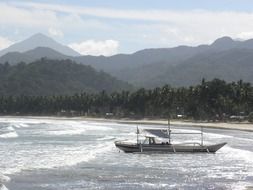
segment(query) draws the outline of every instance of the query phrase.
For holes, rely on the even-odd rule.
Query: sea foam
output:
[[[4,175],[0,173],[0,183],[3,183],[11,181],[10,180],[10,178],[9,177]]]
[[[3,139],[12,138],[17,138],[18,137],[18,133],[17,135],[16,131],[10,131],[12,132],[8,132],[1,134],[0,133],[0,138],[5,138]]]
[[[4,185],[0,183],[0,190],[8,190],[5,185]]]

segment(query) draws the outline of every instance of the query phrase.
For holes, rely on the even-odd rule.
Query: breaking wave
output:
[[[1,184],[0,185],[0,190],[8,190],[5,185]]]
[[[8,190],[4,184],[5,183],[10,181],[10,178],[9,177],[4,175],[0,173],[0,190]]]
[[[5,138],[3,139],[12,138],[17,138],[18,136],[18,135],[14,130],[13,132],[9,132],[1,134],[0,133],[0,138]]]
[[[16,123],[12,125],[14,128],[25,128],[29,127],[29,125],[24,123]]]
[[[9,177],[4,175],[0,173],[0,184],[3,183],[11,181],[10,180],[10,178]]]
[[[2,126],[0,129],[0,138],[4,138],[5,139],[10,138],[14,138],[18,137],[18,135],[14,128],[12,126],[8,126],[8,125],[6,126]]]

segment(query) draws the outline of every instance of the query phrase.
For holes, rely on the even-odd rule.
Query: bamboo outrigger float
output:
[[[166,129],[145,129],[143,130],[153,135],[151,136],[144,136],[146,137],[144,141],[139,141],[139,136],[140,132],[137,126],[137,141],[136,143],[132,143],[120,141],[115,141],[115,146],[126,153],[214,153],[228,143],[225,142],[216,144],[208,145],[204,145],[203,138],[203,129],[201,126],[201,132],[199,133],[173,133],[171,132],[170,121],[168,121],[168,128]],[[201,135],[201,142],[199,143],[179,143],[175,144],[171,143],[171,135],[172,135],[176,134],[197,134]],[[167,140],[158,143],[156,140],[156,136],[162,138]]]

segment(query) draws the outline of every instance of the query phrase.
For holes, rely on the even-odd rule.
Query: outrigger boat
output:
[[[203,127],[201,127],[201,132],[199,133],[172,133],[171,130],[170,123],[168,120],[168,129],[144,129],[144,131],[152,135],[146,136],[145,135],[145,140],[140,142],[139,137],[140,131],[137,126],[137,142],[135,143],[126,142],[122,141],[115,141],[115,146],[126,153],[214,153],[228,143],[225,142],[216,144],[208,145],[204,145],[203,140]],[[196,142],[192,143],[179,143],[175,144],[171,143],[171,135],[176,135],[178,134],[200,134],[201,136],[201,141],[200,143]],[[158,142],[155,137],[166,139],[166,141]]]

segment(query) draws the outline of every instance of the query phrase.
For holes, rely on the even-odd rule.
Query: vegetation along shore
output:
[[[71,95],[33,96],[0,96],[0,115],[26,115],[49,116],[82,116],[95,117],[118,118],[123,118],[140,119],[144,118],[157,119],[166,119],[169,117],[172,119],[178,119],[219,122],[236,121],[244,121],[253,122],[253,88],[250,83],[246,83],[242,81],[227,83],[223,80],[215,79],[207,82],[203,79],[201,84],[195,86],[174,88],[167,85],[165,86],[153,89],[146,89],[142,88],[135,91],[124,91],[108,93],[104,90],[99,93],[82,93]]]

